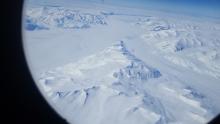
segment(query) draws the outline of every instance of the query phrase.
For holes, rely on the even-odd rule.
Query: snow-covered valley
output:
[[[42,6],[28,7],[25,12],[24,19],[24,36],[25,40],[24,45],[27,59],[32,73],[42,93],[49,102],[58,112],[65,119],[72,124],[202,124],[206,123],[220,113],[220,70],[220,20],[212,18],[193,17],[189,15],[180,15],[158,11],[112,6],[108,5],[94,4],[94,6],[78,5],[70,7],[52,6]]]

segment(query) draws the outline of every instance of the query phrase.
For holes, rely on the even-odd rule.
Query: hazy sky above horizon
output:
[[[55,5],[59,5],[61,6],[65,4],[73,4],[76,2],[86,2],[91,3],[91,2],[95,3],[106,4],[122,6],[125,6],[138,8],[151,9],[168,11],[179,12],[187,12],[192,14],[196,14],[209,16],[220,17],[220,0],[27,0],[28,2],[26,3],[31,4],[51,5],[49,4]]]

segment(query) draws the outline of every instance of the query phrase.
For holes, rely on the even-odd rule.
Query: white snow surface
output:
[[[220,113],[220,21],[214,18],[209,18],[195,17],[184,15],[180,15],[158,11],[100,5],[96,4],[93,6],[75,4],[71,7],[49,6],[44,6],[26,7],[24,18],[24,43],[27,59],[35,79],[42,92],[46,96],[47,100],[53,103],[55,109],[58,110],[60,115],[72,124],[202,124],[206,123]]]

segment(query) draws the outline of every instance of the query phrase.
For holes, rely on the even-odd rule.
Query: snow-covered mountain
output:
[[[163,76],[159,70],[148,65],[127,50],[123,41],[120,42],[120,43],[106,49],[97,54],[89,56],[75,63],[71,63],[62,67],[59,67],[53,70],[43,73],[39,81],[53,100],[54,103],[64,111],[68,121],[78,123],[85,124],[92,123],[97,124],[108,123],[123,124],[152,123],[163,124],[175,122],[194,123],[204,123],[213,115],[208,102],[206,96],[189,87],[177,82],[177,79],[169,79],[169,76]],[[179,104],[182,108],[175,108],[169,103],[175,104]],[[173,82],[172,87],[168,87],[170,82]],[[187,118],[180,118],[184,115]],[[165,94],[168,96],[164,99]]]
[[[61,7],[57,7],[45,6],[46,7],[42,7],[30,8],[27,12],[27,13],[25,17],[25,28],[28,30],[37,30],[41,29],[58,28],[68,28],[79,29],[88,28],[93,25],[106,25],[107,23],[105,20],[105,16],[101,14],[94,15],[94,14],[80,12],[80,11],[70,9],[66,9]]]
[[[220,24],[219,20],[208,18],[201,18],[149,10],[142,10],[131,8],[115,7],[95,4],[95,8],[87,6],[73,6],[72,8],[56,6],[48,6],[28,8],[24,19],[25,33],[26,43],[25,41],[27,59],[32,68],[32,72],[42,92],[55,109],[70,123],[75,124],[183,124],[202,124],[207,122],[220,112],[220,105],[219,107],[220,81]]]

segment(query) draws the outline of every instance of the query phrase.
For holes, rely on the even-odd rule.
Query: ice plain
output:
[[[33,75],[41,91],[63,118],[73,124],[163,124],[196,124],[194,123],[202,124],[207,122],[220,112],[220,68],[220,21],[214,18],[198,17],[158,11],[98,4],[91,6],[78,4],[70,6],[41,6],[27,7],[24,18],[25,52]]]

